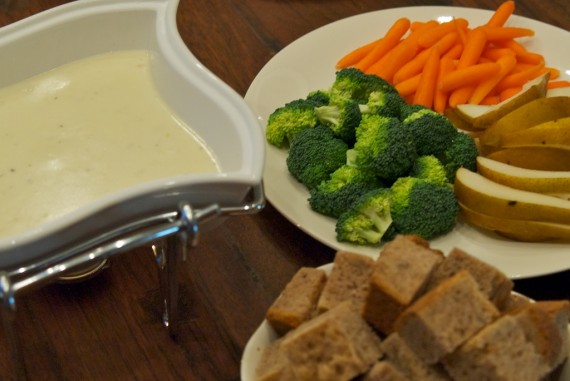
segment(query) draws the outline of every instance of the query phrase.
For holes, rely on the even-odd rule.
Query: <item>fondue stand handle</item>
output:
[[[16,294],[27,288],[47,283],[59,277],[67,271],[123,253],[140,246],[151,245],[158,269],[163,315],[162,322],[171,337],[175,336],[177,332],[178,308],[178,276],[179,264],[186,259],[188,248],[197,246],[199,239],[199,224],[222,215],[254,214],[265,207],[265,198],[262,184],[252,186],[245,205],[235,206],[220,206],[216,204],[194,210],[189,203],[182,203],[177,212],[169,212],[132,223],[101,235],[78,246],[57,254],[29,266],[22,266],[9,271],[0,271],[0,315],[13,361],[13,374],[19,380],[27,380],[26,371],[19,338],[16,329]]]

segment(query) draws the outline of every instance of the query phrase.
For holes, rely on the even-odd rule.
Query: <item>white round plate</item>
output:
[[[486,22],[491,15],[492,11],[457,7],[425,6],[421,7],[394,8],[367,13],[336,21],[303,36],[282,50],[267,63],[253,81],[245,97],[246,101],[257,115],[260,123],[265,127],[267,118],[275,109],[292,100],[305,97],[312,90],[328,88],[334,80],[336,61],[345,54],[355,48],[381,36],[394,21],[404,15],[413,21],[435,19],[444,21],[453,17],[464,17],[472,27]],[[433,246],[447,253],[453,247],[458,246],[475,256],[498,268],[512,278],[527,278],[570,269],[569,245],[545,243],[521,243],[502,238],[494,234],[478,230],[459,220],[457,227],[450,233],[431,242]],[[376,256],[380,249],[338,243],[335,233],[335,220],[313,212],[307,203],[308,191],[289,174],[286,165],[287,151],[267,144],[264,180],[266,196],[273,206],[289,220],[312,237],[337,250],[350,250],[358,253]],[[546,57],[546,65],[560,69],[562,79],[570,80],[570,53],[560,45],[570,38],[570,33],[562,29],[537,21],[513,15],[507,25],[534,28],[535,36],[520,41],[530,50],[541,53]]]
[[[267,320],[264,320],[251,337],[245,347],[241,362],[241,381],[251,381],[255,380],[256,369],[261,359],[264,349],[268,347],[271,343],[277,340],[278,336]],[[565,363],[561,371],[558,379],[552,381],[570,381],[570,352],[568,355],[569,359]],[[333,267],[333,263],[330,263],[319,267],[329,275]],[[570,324],[568,327],[569,341],[570,339]]]

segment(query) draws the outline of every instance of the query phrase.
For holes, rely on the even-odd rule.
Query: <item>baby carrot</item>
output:
[[[441,91],[438,86],[436,86],[433,103],[433,107],[434,111],[438,112],[443,114],[447,107],[448,101],[448,94]],[[441,57],[437,81],[439,82],[444,76],[455,69],[455,64],[452,58],[446,57]]]
[[[477,63],[485,47],[487,42],[486,33],[481,27],[477,27],[469,32],[467,38],[467,42],[464,47],[463,51],[459,59],[458,68],[459,69],[467,67],[473,65]]]
[[[474,85],[465,85],[465,86],[458,88],[451,92],[449,96],[448,101],[450,107],[455,107],[460,104],[466,104],[475,87]]]
[[[544,57],[540,54],[531,52],[523,52],[525,53],[520,53],[517,55],[518,59],[518,61],[523,63],[538,64],[542,63],[545,61]]]
[[[461,55],[463,50],[463,46],[465,46],[461,43],[457,43],[459,44],[456,44],[452,47],[444,54],[443,53],[443,57],[445,57],[453,59],[458,59]]]
[[[460,22],[457,22],[457,19],[454,19],[453,21],[455,25],[456,29],[457,32],[463,45],[465,45],[467,41],[467,32],[468,28],[467,25],[463,26]]]
[[[476,84],[489,77],[496,74],[500,69],[499,64],[492,62],[494,63],[485,63],[477,64],[457,69],[449,73],[441,80],[439,85],[442,92],[449,92],[464,86]]]
[[[511,0],[504,2],[496,9],[491,17],[487,22],[486,25],[493,26],[503,26],[508,19],[513,13],[515,9],[515,2]]]
[[[505,89],[522,86],[528,81],[536,77],[540,72],[544,66],[543,64],[539,65],[536,65],[528,69],[512,73],[503,78],[496,86],[497,91],[501,91]]]
[[[357,48],[347,54],[340,59],[335,65],[336,69],[339,69],[349,67],[357,63],[367,55],[381,39],[376,40],[371,42]]]
[[[412,59],[416,55],[417,47],[413,42],[404,40],[382,59],[378,61],[369,68],[365,73],[371,74],[375,74],[389,82],[392,83],[394,74],[404,65]]]
[[[489,47],[484,49],[481,56],[489,59],[493,61],[497,61],[498,60],[502,57],[508,55],[515,57],[516,53],[512,50],[508,48],[497,48]]]
[[[500,102],[500,98],[499,95],[493,94],[494,95],[489,95],[482,100],[479,104],[484,105],[494,105],[499,103]]]
[[[443,37],[452,32],[457,33],[457,28],[466,28],[468,24],[466,19],[455,19],[448,22],[442,23],[426,32],[418,39],[418,44],[424,48],[428,48],[432,46],[436,43],[442,40]]]
[[[561,88],[566,87],[570,87],[570,81],[564,80],[558,80],[556,81],[549,81],[547,84],[547,89]]]
[[[394,23],[386,33],[382,39],[378,42],[370,52],[355,65],[355,67],[363,71],[367,69],[381,58],[398,44],[401,39],[409,29],[411,23],[408,18],[403,17],[395,21]]]
[[[513,96],[517,94],[522,90],[522,86],[515,86],[513,87],[507,88],[502,90],[500,93],[500,101],[502,101],[512,97]]]
[[[516,27],[500,27],[482,26],[481,28],[485,31],[488,41],[507,40],[517,38],[534,36],[534,30],[528,28]]]
[[[433,106],[434,97],[439,69],[440,63],[440,54],[438,45],[434,45],[430,51],[425,67],[421,74],[417,90],[414,96],[414,103],[425,107],[432,108]]]
[[[516,58],[512,55],[505,55],[497,60],[497,63],[500,67],[499,71],[485,80],[477,84],[473,92],[468,100],[468,103],[475,104],[479,104],[493,90],[499,81],[505,77],[513,68],[516,63]]]
[[[414,76],[400,82],[394,86],[400,95],[405,98],[409,96],[413,96],[416,91],[420,81],[421,73],[419,73]]]

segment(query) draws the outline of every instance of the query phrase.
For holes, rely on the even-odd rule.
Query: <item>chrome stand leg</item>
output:
[[[7,341],[8,349],[10,353],[12,369],[7,370],[10,374],[14,376],[16,380],[27,380],[27,374],[21,345],[16,327],[16,309],[15,300],[12,291],[11,282],[6,273],[2,272],[0,275],[0,301],[2,304],[0,307],[0,313],[3,327]]]

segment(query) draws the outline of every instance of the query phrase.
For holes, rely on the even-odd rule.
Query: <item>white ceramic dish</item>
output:
[[[221,206],[240,206],[249,189],[261,183],[265,150],[262,130],[244,100],[203,66],[189,50],[181,39],[176,26],[177,0],[82,0],[51,9],[0,29],[0,87],[5,86],[75,60],[112,51],[144,49],[152,53],[151,72],[159,93],[176,114],[191,126],[212,150],[221,168],[221,173],[179,176],[175,178],[159,179],[116,192],[51,222],[42,224],[18,235],[0,238],[0,268],[12,268],[38,260],[65,247],[115,227],[160,213],[176,210],[180,201],[188,201],[195,207],[217,203]]]
[[[473,25],[479,25],[490,18],[491,11],[467,8],[430,6],[388,9],[359,15],[341,20],[322,27],[298,39],[274,56],[259,73],[251,85],[245,98],[258,117],[260,123],[265,126],[268,115],[278,107],[291,100],[305,97],[311,90],[328,88],[334,79],[334,65],[343,54],[380,36],[393,21],[404,15],[412,20],[426,20],[430,19],[447,20],[453,17],[464,17]],[[500,269],[511,278],[523,278],[547,274],[570,268],[570,258],[567,245],[540,243],[518,243],[474,228],[460,221],[452,233],[432,241],[432,246],[447,252],[454,246],[458,246]],[[338,242],[335,237],[334,220],[311,211],[307,203],[308,191],[288,173],[285,160],[288,153],[267,144],[264,180],[267,199],[288,219],[302,230],[330,247],[376,256],[379,250],[375,248],[349,245]],[[544,54],[548,65],[560,69],[562,79],[570,79],[570,56],[567,50],[561,48],[560,43],[570,38],[570,33],[559,28],[527,18],[512,16],[508,25],[529,27],[535,30],[535,36],[522,42],[531,50]]]
[[[254,381],[256,369],[261,359],[263,351],[274,341],[278,338],[278,335],[268,322],[267,320],[263,320],[263,321],[250,338],[244,349],[241,362],[241,381]],[[570,352],[568,355],[569,358],[566,362],[557,381],[570,381]],[[328,264],[320,267],[322,269],[329,275],[334,264]],[[570,336],[570,324],[567,331]]]

